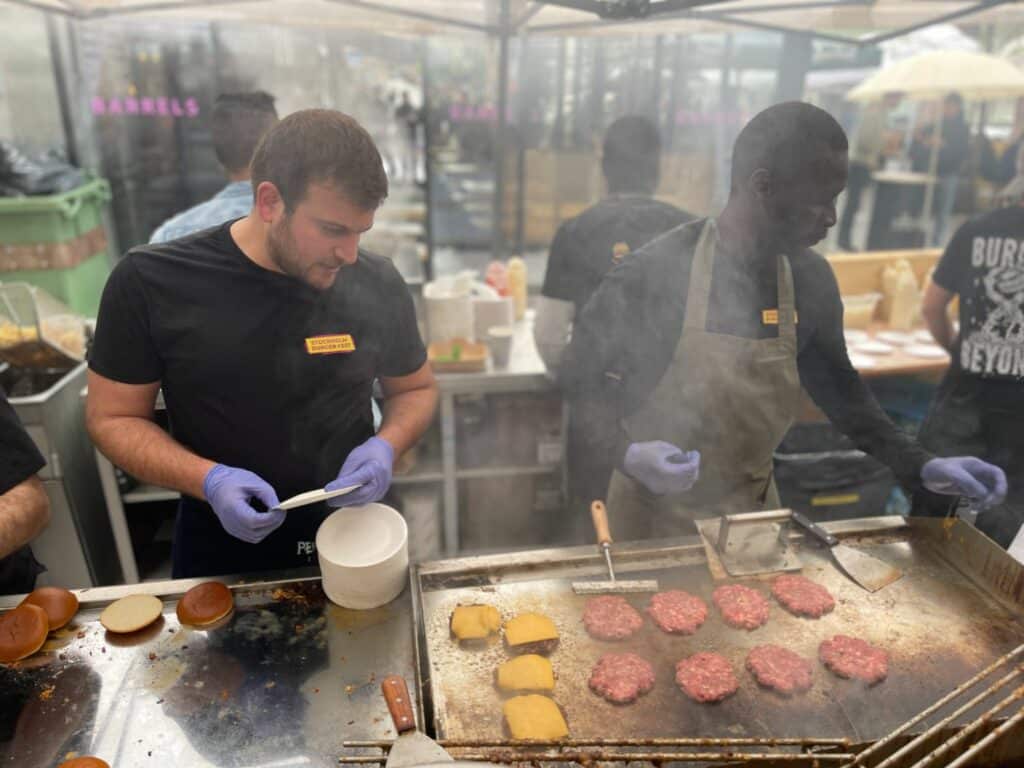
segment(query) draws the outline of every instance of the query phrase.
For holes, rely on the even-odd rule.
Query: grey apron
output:
[[[646,403],[624,421],[631,442],[665,440],[684,450],[701,451],[700,477],[690,492],[658,497],[618,470],[613,473],[608,496],[609,512],[617,539],[637,539],[693,533],[692,520],[723,514],[777,507],[779,502],[772,478],[772,455],[794,420],[800,396],[793,280],[788,258],[777,256],[778,310],[778,338],[747,339],[706,330],[717,237],[716,225],[710,218],[703,228],[693,257],[683,328],[669,368]]]

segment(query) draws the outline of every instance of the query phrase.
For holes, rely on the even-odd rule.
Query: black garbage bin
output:
[[[856,448],[851,441],[827,423],[794,424],[774,454],[775,479],[783,506],[802,512],[817,521],[824,521],[883,515],[892,489],[898,483],[890,469]]]

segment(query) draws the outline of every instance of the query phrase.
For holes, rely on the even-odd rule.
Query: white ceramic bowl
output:
[[[341,508],[326,518],[317,531],[316,544],[324,591],[331,601],[343,607],[363,610],[381,606],[395,599],[402,591],[407,581],[408,563],[408,531],[405,519],[394,509],[379,502],[362,506]]]

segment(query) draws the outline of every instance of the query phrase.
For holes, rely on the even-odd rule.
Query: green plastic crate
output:
[[[35,270],[15,271],[0,273],[0,282],[25,282],[40,288],[61,301],[77,313],[85,317],[96,317],[103,289],[111,270],[110,260],[107,252],[103,251],[92,256],[73,267],[65,269]]]
[[[0,244],[22,245],[26,244],[64,242],[80,236],[103,224],[103,208],[111,199],[111,188],[105,179],[98,178],[66,193],[49,196],[32,196],[9,198],[0,197]]]

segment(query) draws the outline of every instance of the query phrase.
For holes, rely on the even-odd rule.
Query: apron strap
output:
[[[795,292],[791,267],[788,257],[780,254],[777,260],[777,285],[779,320],[778,332],[780,338],[792,338],[796,336],[796,321]]]
[[[708,218],[702,228],[694,253],[690,274],[683,328],[702,331],[706,330],[708,310],[710,300],[713,265],[717,242],[717,229],[713,219]]]

